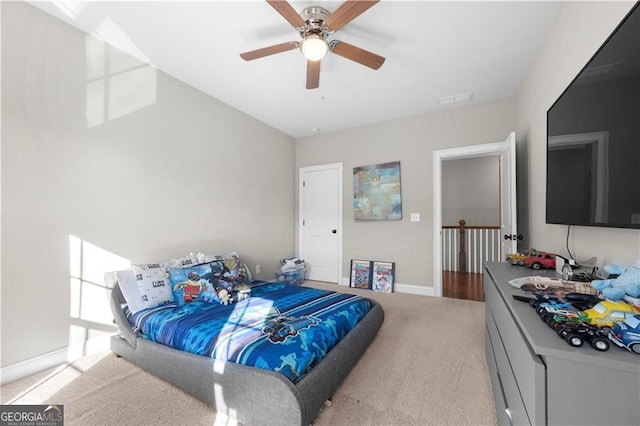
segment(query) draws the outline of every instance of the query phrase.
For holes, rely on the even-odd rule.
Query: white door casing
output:
[[[507,254],[517,253],[517,217],[516,194],[516,161],[515,134],[513,131],[503,143],[503,146],[499,153],[500,159],[500,180],[501,222],[502,248],[501,255],[503,260]]]
[[[475,145],[434,151],[433,156],[433,250],[433,268],[434,296],[441,297],[442,291],[442,161],[447,160],[499,155],[500,159],[500,184],[501,234],[511,236],[512,239],[502,239],[502,258],[508,253],[516,252],[517,246],[517,237],[513,237],[517,232],[516,187],[515,132],[511,132],[505,141],[492,143]]]
[[[299,252],[298,257],[304,259],[307,267],[307,278],[313,280],[339,283],[342,275],[342,223],[343,201],[342,195],[343,173],[343,167],[342,162],[322,165],[303,167],[299,169]]]

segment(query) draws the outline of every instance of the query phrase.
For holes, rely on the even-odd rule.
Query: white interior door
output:
[[[300,169],[299,208],[299,257],[305,260],[308,270],[307,279],[338,283],[342,273],[342,181],[342,163],[335,163],[326,165],[305,167]]]
[[[434,231],[433,246],[433,266],[434,296],[442,296],[442,179],[441,162],[446,160],[500,155],[500,165],[501,229],[503,237],[502,244],[502,258],[508,253],[516,252],[517,246],[517,236],[516,207],[516,178],[515,145],[515,133],[511,132],[504,142],[500,142],[484,144],[434,151],[433,156],[433,227]],[[504,238],[505,234],[511,238]]]
[[[500,153],[500,177],[501,183],[500,188],[501,210],[501,232],[503,237],[502,242],[502,260],[508,254],[517,252],[517,218],[516,195],[516,175],[515,152],[515,134],[513,131],[504,142],[503,147]]]

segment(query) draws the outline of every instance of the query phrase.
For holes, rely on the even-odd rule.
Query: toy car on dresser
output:
[[[538,252],[534,248],[520,252],[508,254],[506,256],[507,261],[514,265],[518,265],[523,266],[524,264],[524,260],[532,256],[536,256]]]
[[[616,323],[623,322],[637,314],[640,314],[640,309],[621,301],[603,300],[591,308],[584,311],[584,312],[589,318],[590,323],[598,326],[611,328]]]
[[[544,269],[551,269],[556,267],[556,254],[543,252],[539,252],[535,255],[527,258],[523,260],[523,265],[531,268],[537,270]]]
[[[627,318],[625,321],[616,323],[612,326],[611,331],[608,336],[610,340],[620,347],[624,348],[632,352],[640,355],[640,314],[638,314]]]
[[[599,327],[585,322],[566,322],[558,327],[556,330],[559,336],[565,340],[570,346],[578,347],[583,346],[585,341],[589,343],[595,349],[599,351],[607,351],[610,347],[606,332]]]
[[[568,316],[574,313],[571,309],[572,309],[572,305],[568,302],[562,303],[556,300],[552,300],[548,302],[539,303],[536,311],[540,316],[543,321],[546,322],[556,314]]]

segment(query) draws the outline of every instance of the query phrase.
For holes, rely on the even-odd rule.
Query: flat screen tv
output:
[[[640,229],[640,9],[637,3],[629,13],[547,112],[547,152],[546,223],[558,224]]]

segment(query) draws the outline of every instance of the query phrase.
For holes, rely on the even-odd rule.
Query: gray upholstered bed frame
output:
[[[173,349],[147,340],[134,333],[122,310],[124,298],[117,283],[111,291],[110,304],[120,333],[111,338],[111,351],[147,371],[165,380],[213,407],[218,411],[246,425],[260,424],[308,425],[316,418],[325,403],[335,392],[374,338],[384,319],[383,308],[372,299],[372,309],[326,356],[305,378],[294,384],[281,374],[257,368],[213,359]]]

